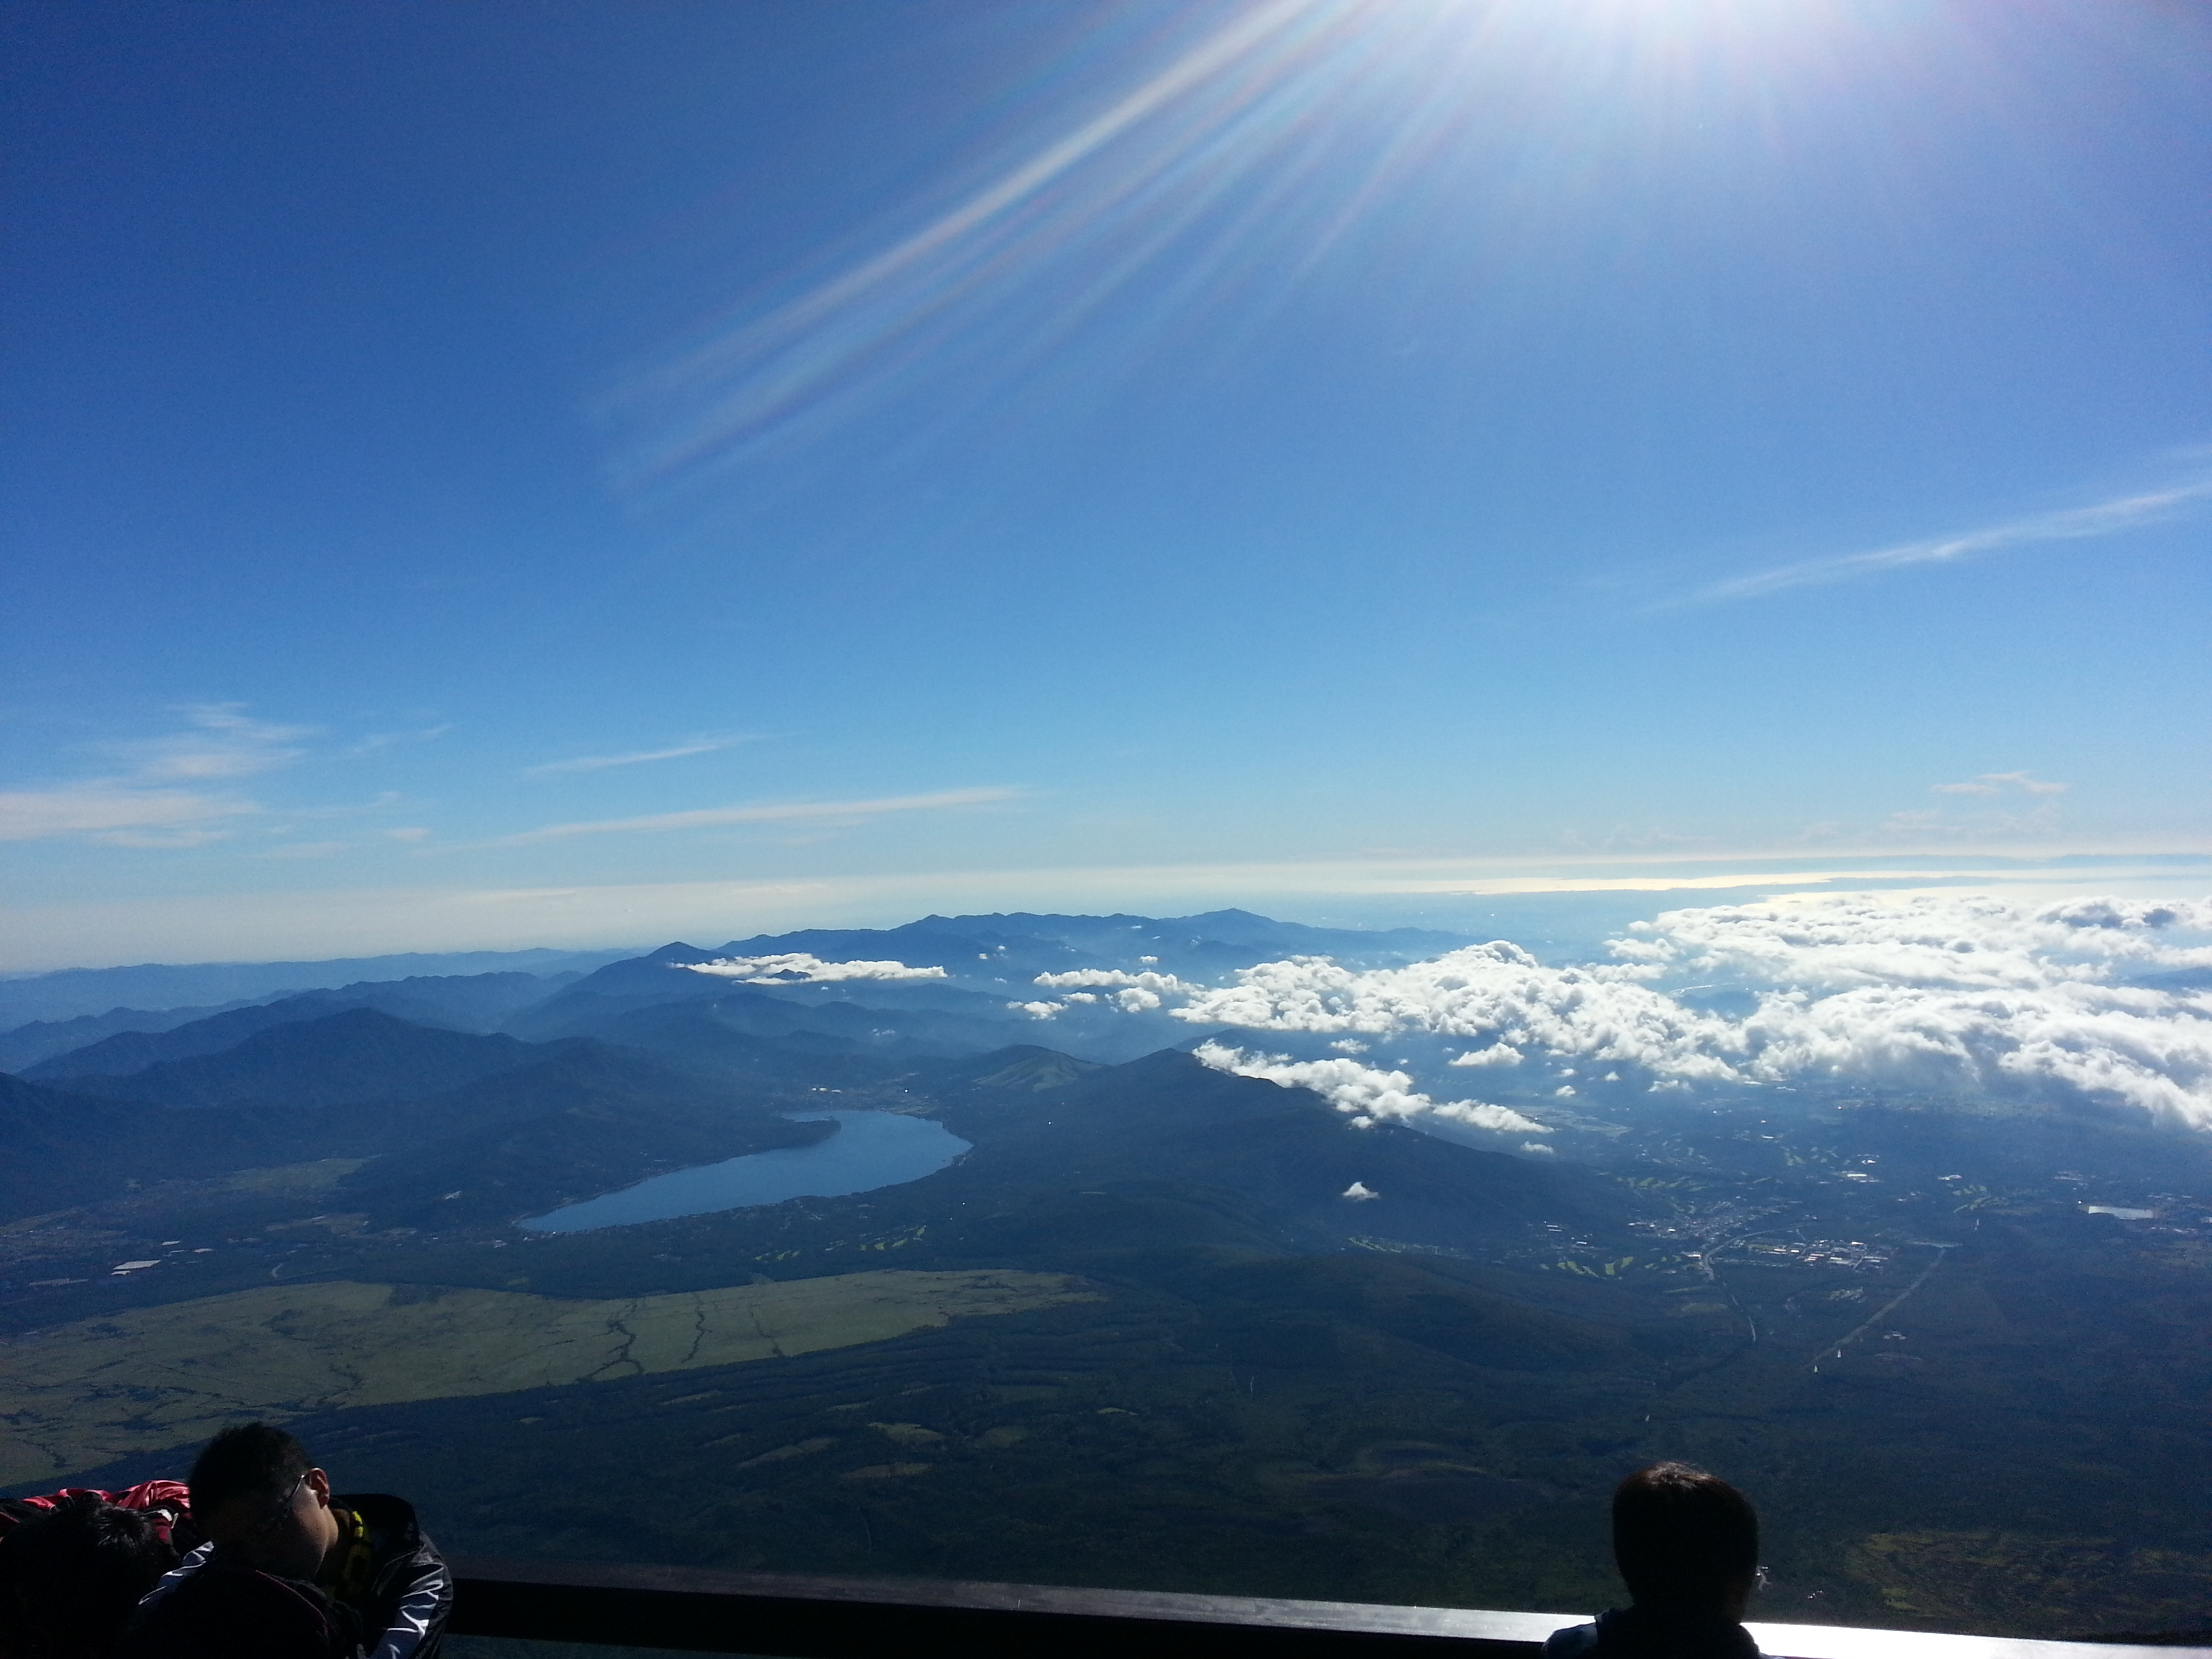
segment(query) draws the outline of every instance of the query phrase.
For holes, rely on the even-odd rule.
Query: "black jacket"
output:
[[[1543,1659],[1762,1659],[1757,1644],[1742,1624],[1719,1615],[1684,1615],[1666,1608],[1632,1607],[1603,1613],[1595,1623],[1567,1627],[1554,1632],[1544,1644]]]
[[[343,1557],[336,1583],[314,1588],[215,1564],[212,1546],[196,1550],[143,1601],[126,1643],[126,1652],[148,1659],[198,1653],[198,1632],[216,1622],[216,1603],[276,1603],[273,1585],[320,1595],[331,1606],[335,1659],[435,1659],[453,1602],[453,1577],[432,1542],[422,1533],[410,1504],[384,1494],[343,1494],[331,1501],[341,1516]],[[248,1585],[247,1577],[268,1582]]]

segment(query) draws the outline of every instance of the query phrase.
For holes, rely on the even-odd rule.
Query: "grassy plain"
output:
[[[130,1454],[184,1444],[242,1417],[287,1418],[342,1409],[503,1393],[782,1358],[878,1341],[956,1320],[1098,1299],[1064,1274],[989,1270],[928,1272],[885,1270],[627,1298],[567,1301],[521,1292],[335,1281],[263,1288],[133,1310],[30,1334],[0,1345],[1,1483],[29,1482]]]

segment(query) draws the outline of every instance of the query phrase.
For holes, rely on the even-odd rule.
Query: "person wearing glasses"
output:
[[[188,1479],[191,1516],[210,1542],[189,1554],[142,1602],[123,1648],[132,1659],[198,1659],[198,1656],[258,1654],[301,1659],[435,1659],[453,1600],[452,1575],[404,1500],[381,1494],[333,1495],[327,1475],[292,1436],[267,1423],[250,1423],[225,1429],[203,1448]]]
[[[1747,1498],[1723,1480],[1686,1464],[1665,1462],[1636,1471],[1620,1483],[1612,1502],[1613,1542],[1617,1565],[1632,1596],[1632,1606],[1604,1613],[1595,1621],[1553,1632],[1543,1647],[1544,1659],[1760,1659],[1757,1643],[1741,1622],[1753,1589],[1762,1582],[1757,1515]]]

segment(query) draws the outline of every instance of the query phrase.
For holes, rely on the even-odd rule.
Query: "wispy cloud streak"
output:
[[[979,787],[915,795],[846,801],[783,803],[701,809],[618,819],[559,823],[476,843],[479,847],[511,847],[592,835],[632,833],[658,833],[771,823],[858,821],[889,814],[941,810],[996,804],[1019,797],[1021,790],[1004,787]]]
[[[750,739],[740,738],[700,740],[663,749],[610,756],[584,757],[541,763],[524,769],[522,776],[537,776],[584,773],[687,757],[729,749]]]
[[[1800,587],[1838,583],[1913,566],[1951,562],[2040,543],[2095,538],[2120,534],[2172,517],[2212,495],[2212,477],[2118,497],[2084,507],[2028,516],[1980,529],[1844,556],[1798,562],[1727,580],[1702,589],[1692,599],[1715,602],[1749,599]]]
[[[251,719],[234,703],[186,707],[188,730],[161,738],[112,745],[110,752],[125,766],[120,772],[52,787],[0,793],[0,842],[85,838],[107,845],[143,848],[189,848],[226,836],[225,821],[262,811],[258,804],[209,788],[280,768],[301,757],[298,742],[312,735],[311,728],[272,724]]]
[[[2066,783],[2035,778],[2031,773],[2025,771],[1981,774],[1966,781],[1931,785],[1932,793],[1957,795],[1995,796],[2012,788],[2036,795],[2055,795],[2067,793],[2071,787]]]

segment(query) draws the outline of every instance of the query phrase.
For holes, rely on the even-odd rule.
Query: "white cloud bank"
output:
[[[1984,898],[1923,898],[1902,904],[1858,896],[1794,905],[1727,907],[1668,912],[1614,943],[1616,963],[1555,969],[1501,941],[1404,967],[1358,972],[1311,957],[1261,964],[1170,1011],[1184,1021],[1258,1031],[1424,1035],[1487,1040],[1451,1064],[1483,1066],[1537,1054],[1639,1066],[1660,1085],[1695,1082],[1762,1083],[1822,1076],[1949,1090],[2061,1085],[2198,1127],[2212,1128],[2212,992],[2126,983],[2124,975],[2212,965],[2212,945],[2190,942],[2212,927],[2212,903],[2150,903],[2084,897],[2032,910]],[[1214,1045],[1199,1051],[1210,1065],[1318,1089],[1342,1108],[1373,1118],[1455,1115],[1416,1091],[1411,1077],[1336,1060],[1297,1063]],[[1756,1000],[1741,1018],[1708,1012],[1655,983],[1683,975],[1741,988]]]
[[[1733,1074],[1729,1062],[1719,1056],[1729,1048],[1728,1021],[1683,1006],[1641,982],[1652,970],[1613,964],[1560,969],[1546,966],[1521,947],[1499,940],[1400,968],[1358,971],[1320,957],[1291,958],[1239,971],[1235,984],[1203,993],[1174,1012],[1182,1020],[1259,1030],[1358,1033],[1372,1036],[1411,1031],[1441,1036],[1489,1037],[1518,1050],[1538,1049],[1647,1065],[1675,1076],[1721,1079]]]
[[[754,984],[823,983],[852,981],[915,981],[946,979],[946,970],[939,965],[912,966],[890,960],[826,961],[805,951],[749,957],[729,957],[702,963],[673,964],[697,973]]]

